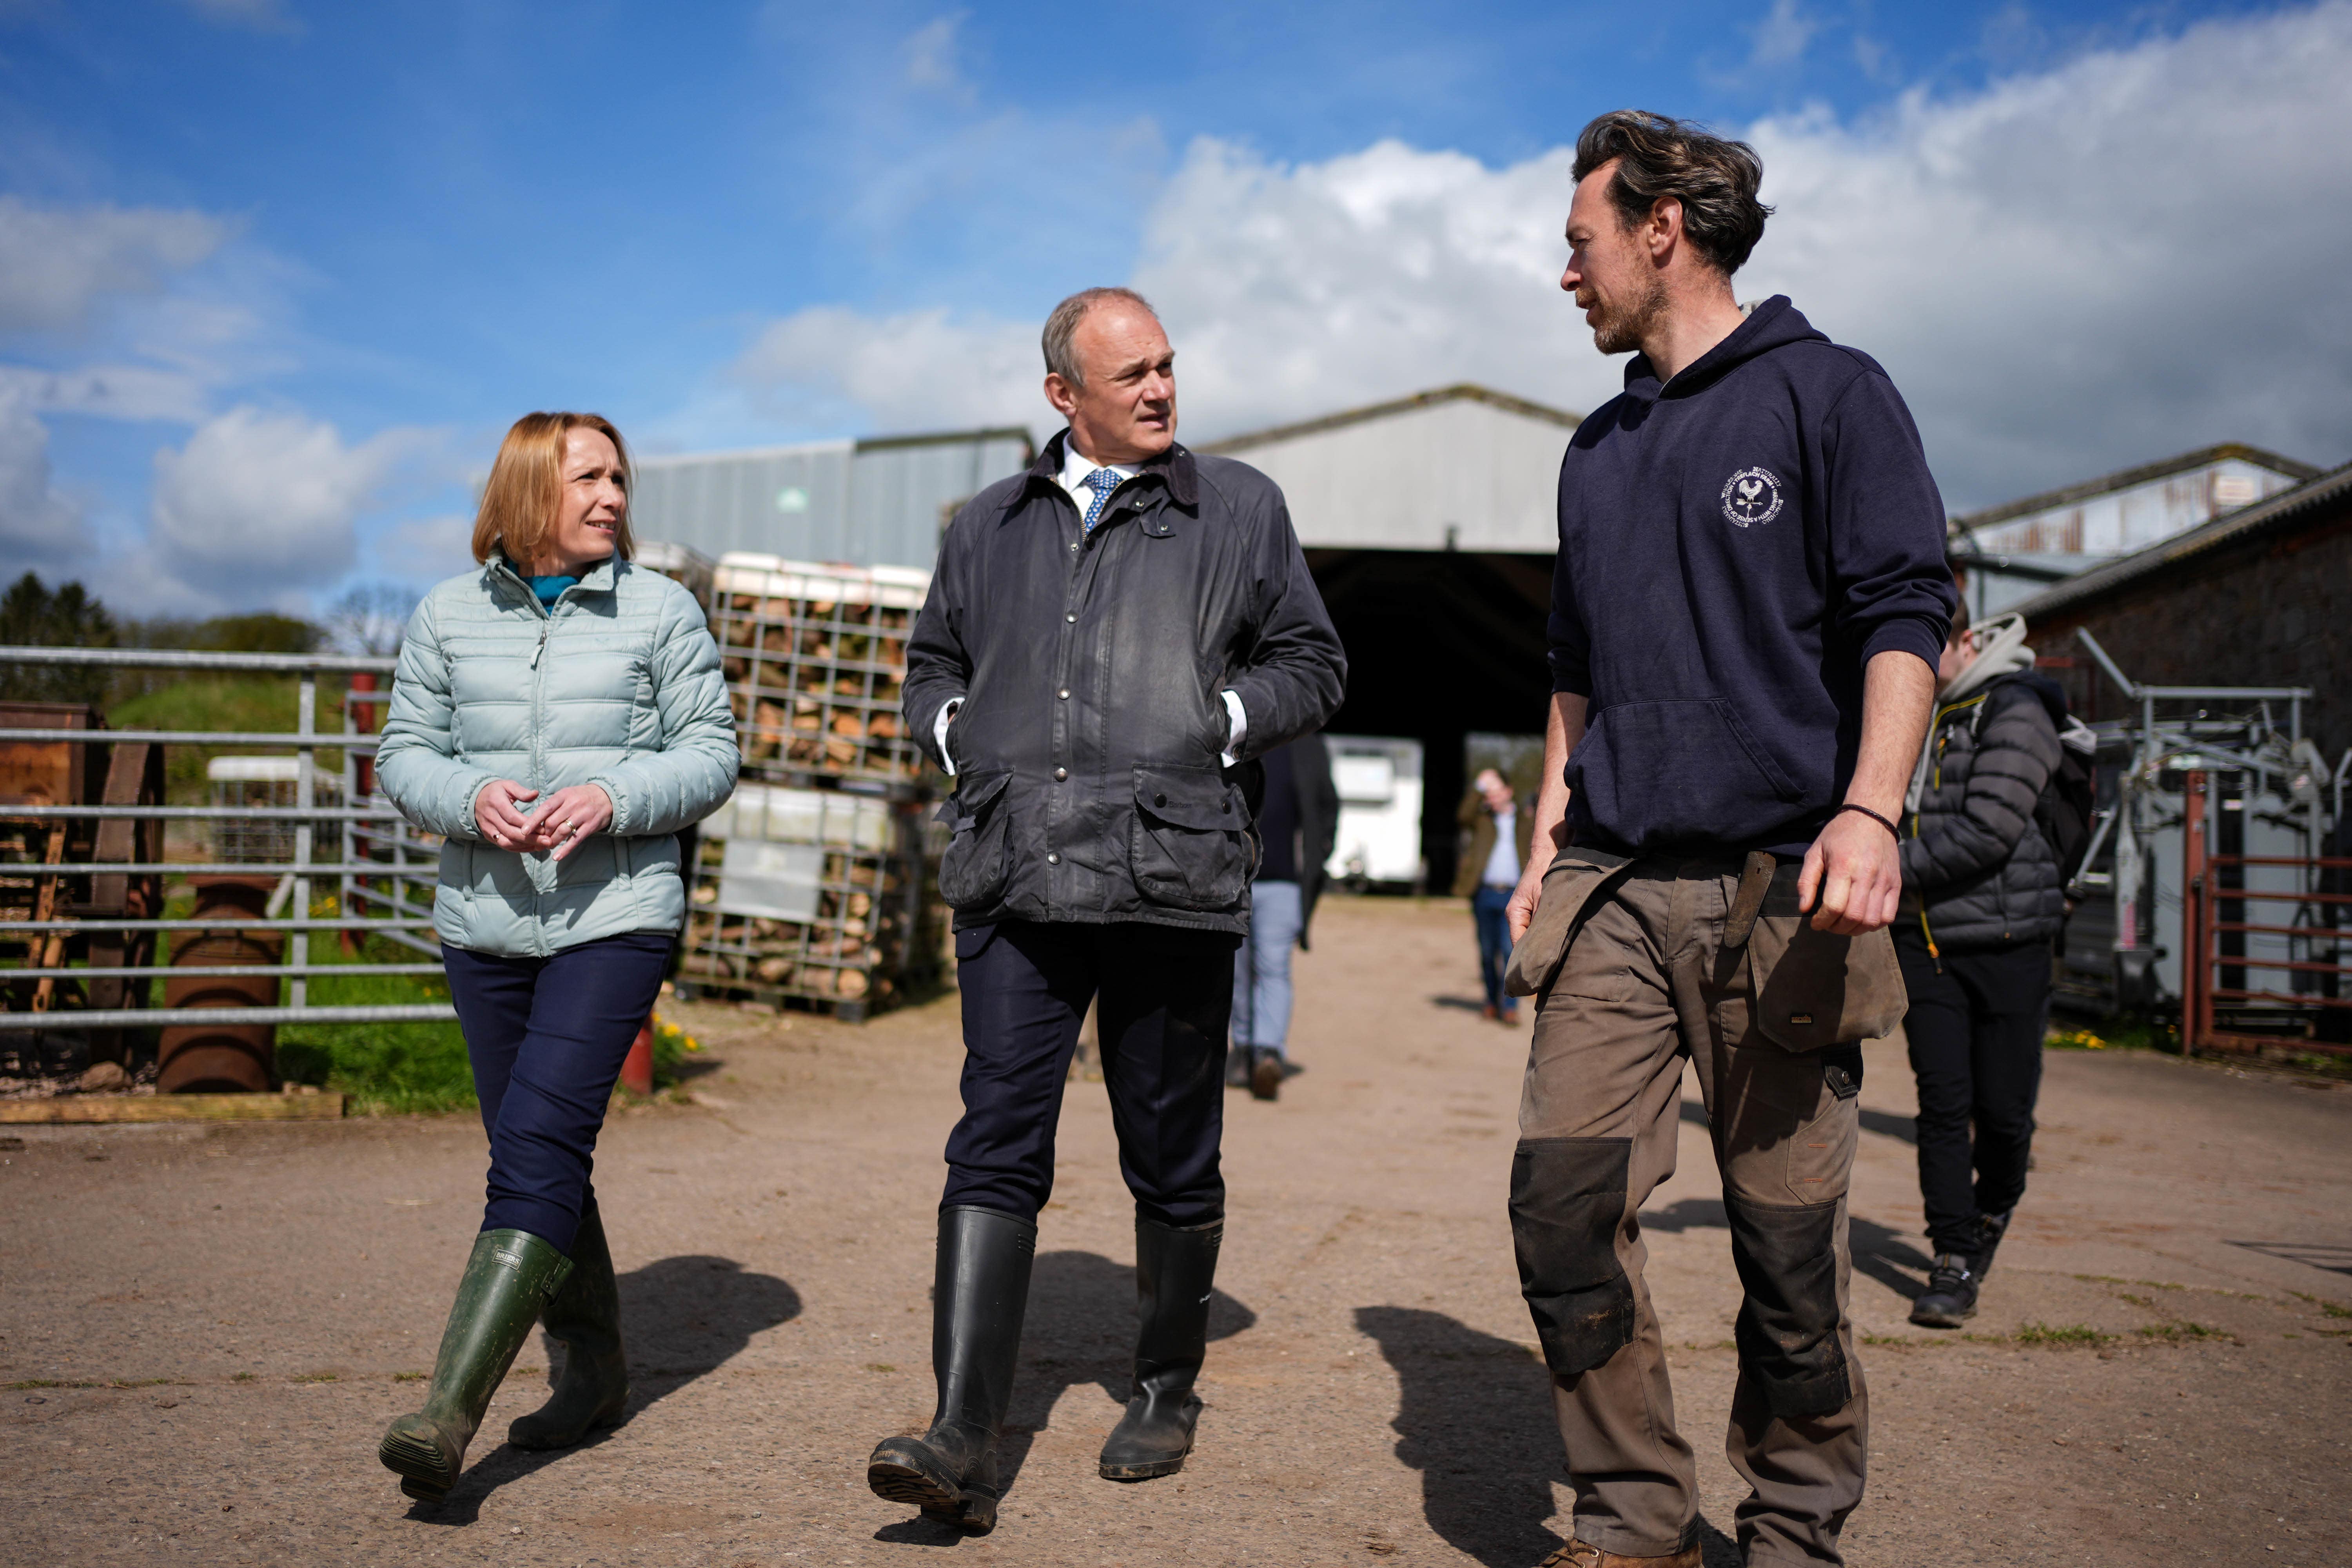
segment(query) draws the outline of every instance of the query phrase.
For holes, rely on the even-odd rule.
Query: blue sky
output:
[[[1912,396],[1949,500],[1969,505],[2223,437],[2272,441],[2316,462],[2352,457],[2345,375],[2329,365],[2352,331],[2302,259],[2341,236],[2305,213],[2209,321],[2176,321],[2187,257],[2210,286],[2214,236],[2147,234],[2174,220],[2125,196],[2143,182],[2195,222],[2198,195],[2237,226],[2265,193],[2229,187],[2231,150],[2165,124],[2166,71],[2209,97],[2188,110],[2249,137],[2248,115],[2309,114],[2340,143],[2352,21],[2344,5],[1752,4],[1117,6],[323,5],[306,0],[0,0],[0,553],[99,581],[132,607],[189,610],[313,603],[350,580],[438,575],[498,433],[530,406],[598,407],[651,449],[686,449],[1013,418],[1052,428],[1034,385],[1034,322],[1073,287],[1133,280],[1160,297],[1188,364],[1187,430],[1198,437],[1465,378],[1585,408],[1615,376],[1539,285],[1559,259],[1562,147],[1592,112],[1639,103],[1757,135],[1781,210],[1754,274],[1887,362]],[[2301,149],[2276,177],[2297,202],[2351,188],[2347,153]],[[2087,384],[2114,385],[2121,401],[2053,429],[2041,401],[2078,408]],[[1905,192],[1900,245],[1870,226],[1885,190]],[[2046,181],[2031,149],[2037,125],[2070,149]]]

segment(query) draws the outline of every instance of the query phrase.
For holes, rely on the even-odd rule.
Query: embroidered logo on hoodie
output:
[[[1780,482],[1770,471],[1759,467],[1743,469],[1729,478],[1722,492],[1722,508],[1727,520],[1741,528],[1769,522],[1783,507],[1783,493]]]

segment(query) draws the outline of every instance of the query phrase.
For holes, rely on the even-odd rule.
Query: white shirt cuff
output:
[[[1236,765],[1235,757],[1244,742],[1247,722],[1245,710],[1237,693],[1228,688],[1222,695],[1229,718],[1229,735],[1220,760],[1222,766],[1230,767]]]
[[[935,720],[934,731],[935,747],[946,773],[950,777],[955,776],[957,771],[947,748],[947,736],[950,726],[961,703],[961,698],[945,703]]]

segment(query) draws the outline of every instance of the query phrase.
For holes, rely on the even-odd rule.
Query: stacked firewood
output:
[[[723,558],[714,580],[712,626],[725,658],[725,670],[748,776],[784,778],[820,773],[845,779],[912,782],[924,765],[899,717],[908,636],[927,585],[927,574],[902,569],[826,566],[738,552]]]
[[[716,896],[699,902],[689,921],[689,950],[679,976],[701,990],[729,993],[761,1001],[793,996],[835,1005],[835,1010],[852,1016],[889,1005],[908,988],[936,979],[940,932],[926,863],[893,856],[828,850],[814,919],[798,921],[723,912]]]
[[[908,637],[928,586],[927,573],[819,564],[748,553],[724,555],[712,577],[711,627],[720,647],[743,760],[737,796],[704,826],[680,986],[772,1005],[794,997],[856,1017],[930,983],[941,971],[947,913],[937,899],[936,854],[926,847],[927,764],[900,716]]]

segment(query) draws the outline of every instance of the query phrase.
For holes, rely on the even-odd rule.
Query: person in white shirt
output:
[[[1512,946],[1506,918],[1507,904],[1522,876],[1531,840],[1532,817],[1517,811],[1514,790],[1495,768],[1480,771],[1456,816],[1468,838],[1458,865],[1453,894],[1471,900],[1485,998],[1483,1016],[1508,1024],[1517,1022],[1517,1000],[1504,994],[1504,973]]]

